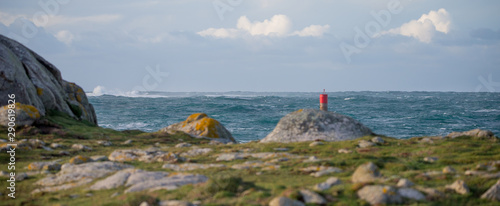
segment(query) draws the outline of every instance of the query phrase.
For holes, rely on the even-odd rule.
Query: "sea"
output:
[[[223,124],[232,134],[235,139],[240,142],[247,142],[261,139],[271,132],[282,117],[294,111],[305,108],[319,108],[319,93],[289,92],[208,92],[204,93],[194,92],[131,92],[127,93],[101,94],[87,93],[89,101],[94,105],[99,126],[119,130],[141,130],[147,132],[153,132],[167,126],[184,120],[193,113],[205,113]],[[461,92],[394,92],[334,92],[328,93],[328,102],[329,110],[352,117],[371,129],[376,134],[405,139],[418,136],[444,136],[453,131],[465,131],[477,128],[490,130],[500,137],[500,93],[476,92],[465,93]]]

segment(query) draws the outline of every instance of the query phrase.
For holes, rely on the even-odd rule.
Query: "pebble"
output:
[[[322,145],[324,145],[324,143],[323,142],[315,141],[309,144],[310,148],[311,147]]]
[[[346,149],[339,149],[338,152],[339,153],[349,154],[352,153],[352,150]]]
[[[438,159],[437,157],[425,157],[423,160],[426,162],[433,163],[439,160]]]
[[[377,136],[377,137],[372,138],[371,141],[374,143],[382,144],[386,142],[382,139],[382,138]]]

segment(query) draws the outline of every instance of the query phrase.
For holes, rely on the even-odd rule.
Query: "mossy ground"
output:
[[[230,169],[231,165],[247,161],[239,160],[224,162],[228,167],[204,170],[189,171],[189,173],[205,174],[211,181],[198,185],[187,185],[172,191],[163,190],[152,192],[142,192],[123,195],[124,187],[111,190],[87,191],[84,186],[57,192],[49,193],[29,194],[37,187],[34,183],[45,175],[37,175],[16,184],[16,199],[7,198],[6,177],[0,177],[1,187],[0,205],[138,205],[145,200],[152,203],[162,200],[173,200],[200,201],[205,205],[267,205],[272,198],[282,195],[286,195],[292,198],[300,198],[296,190],[303,188],[310,188],[315,184],[323,182],[330,176],[339,177],[343,183],[320,193],[331,200],[331,205],[368,205],[356,197],[356,190],[362,186],[351,183],[350,178],[356,167],[363,163],[372,162],[378,165],[384,177],[398,176],[408,178],[417,185],[443,190],[445,185],[450,184],[457,179],[463,179],[471,190],[471,194],[463,195],[447,192],[444,198],[419,202],[406,202],[407,205],[492,205],[499,204],[478,198],[498,179],[486,179],[475,176],[465,176],[464,171],[475,168],[477,164],[500,159],[500,143],[495,139],[484,140],[467,137],[452,139],[434,140],[433,144],[421,143],[419,138],[400,140],[384,136],[385,143],[368,149],[355,148],[359,140],[336,142],[327,142],[323,145],[309,147],[310,142],[294,143],[271,143],[263,144],[255,142],[230,145],[209,145],[207,140],[194,139],[182,133],[171,134],[149,133],[138,131],[118,131],[93,126],[87,123],[77,121],[62,115],[52,115],[46,119],[64,128],[63,133],[23,135],[20,131],[16,139],[39,139],[49,143],[58,143],[67,146],[62,149],[71,153],[68,157],[59,155],[60,149],[49,151],[41,149],[16,151],[16,173],[26,171],[29,163],[36,161],[47,161],[59,159],[64,163],[76,155],[109,155],[114,149],[137,148],[147,148],[157,143],[168,147],[167,151],[178,153],[191,149],[173,147],[182,141],[205,148],[211,148],[215,150],[209,154],[190,158],[190,162],[203,163],[215,163],[215,154],[252,148],[253,152],[276,152],[273,148],[288,148],[289,153],[306,156],[315,156],[326,161],[311,163],[303,163],[303,159],[293,159],[279,163],[282,167],[273,171],[262,171],[258,168],[243,170]],[[300,168],[320,165],[340,167],[344,172],[316,178],[299,170]],[[153,171],[171,171],[161,168],[164,163],[147,163],[134,161],[126,163],[142,169]],[[440,171],[446,166],[452,166],[457,170],[457,174],[438,175],[429,179],[420,175],[427,171]],[[77,143],[92,147],[92,151],[84,152],[71,149],[71,145]],[[1,170],[7,171],[8,154],[4,152],[0,154]],[[422,158],[429,156],[439,157],[436,163],[425,163]],[[108,147],[96,144],[97,140],[109,140],[114,144]],[[342,148],[352,149],[352,154],[340,154],[336,151]],[[125,145],[121,143],[129,139],[133,139],[132,144]],[[7,132],[5,128],[1,128],[0,132],[4,138]],[[396,180],[384,184],[396,185]],[[111,197],[115,192],[120,192],[117,196]],[[362,137],[367,140],[372,137]],[[75,194],[80,197],[72,198]],[[93,196],[86,196],[89,192]]]

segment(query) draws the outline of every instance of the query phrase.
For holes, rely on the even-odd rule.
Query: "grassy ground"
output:
[[[373,162],[379,167],[383,176],[395,179],[383,184],[395,185],[398,178],[408,178],[417,185],[434,188],[444,192],[444,186],[460,179],[464,180],[471,190],[470,195],[461,195],[449,192],[442,198],[420,202],[406,202],[407,205],[495,205],[495,203],[478,198],[498,179],[486,179],[475,176],[464,176],[466,170],[475,168],[477,164],[500,159],[500,145],[497,139],[477,139],[470,137],[462,137],[451,139],[434,140],[433,144],[419,142],[423,137],[401,140],[382,136],[386,143],[367,149],[356,148],[359,140],[336,142],[327,142],[323,145],[309,147],[310,142],[296,143],[276,143],[262,144],[254,142],[242,144],[226,145],[209,145],[207,140],[194,139],[182,133],[172,134],[145,133],[138,131],[118,131],[96,127],[82,122],[78,122],[59,114],[46,118],[50,124],[60,126],[61,130],[47,134],[30,134],[33,128],[18,128],[18,139],[39,139],[49,144],[54,143],[64,144],[66,148],[48,151],[42,149],[20,150],[16,151],[16,172],[27,171],[27,165],[32,162],[62,159],[62,163],[68,162],[71,157],[78,155],[109,155],[114,149],[133,148],[147,148],[159,142],[161,146],[169,146],[164,150],[176,153],[185,152],[191,148],[175,148],[174,146],[182,141],[205,148],[213,148],[213,152],[209,154],[190,158],[190,162],[203,163],[217,163],[213,154],[249,149],[253,152],[276,152],[273,148],[288,148],[289,153],[306,156],[315,156],[325,161],[310,163],[303,163],[303,159],[293,159],[279,163],[281,167],[273,171],[262,171],[258,169],[238,170],[230,169],[231,165],[241,163],[248,160],[239,160],[224,162],[228,167],[224,168],[189,171],[208,176],[211,180],[204,184],[184,186],[177,190],[123,194],[124,188],[87,192],[88,185],[58,192],[49,193],[29,194],[39,186],[33,184],[45,175],[37,175],[16,184],[16,199],[7,198],[7,177],[0,177],[1,187],[0,205],[138,205],[144,201],[154,203],[160,200],[174,200],[201,201],[203,205],[266,205],[274,197],[284,195],[294,198],[300,198],[296,191],[302,188],[312,188],[313,185],[324,181],[331,176],[339,177],[343,183],[320,193],[331,201],[330,205],[368,205],[356,197],[356,190],[362,186],[351,183],[350,177],[358,165],[368,162]],[[338,167],[345,171],[317,178],[299,170],[300,168],[319,165]],[[142,169],[153,171],[169,171],[160,167],[165,163],[147,163],[135,161],[126,163]],[[422,176],[423,171],[440,171],[446,166],[451,166],[457,170],[457,174],[446,174],[430,177]],[[7,171],[8,154],[4,152],[0,154],[0,170]],[[92,147],[92,151],[84,152],[71,149],[71,145],[77,143]],[[107,147],[96,144],[96,140],[109,140],[114,145]],[[423,157],[439,157],[438,161],[434,163],[423,162]],[[352,154],[340,154],[336,151],[342,148],[352,149]],[[0,128],[1,137],[7,137],[5,128]],[[68,151],[71,155],[63,156],[58,153],[62,150]],[[134,141],[128,145],[120,144],[129,138]],[[111,197],[115,192],[120,192],[117,196]],[[367,141],[372,137],[364,137]],[[73,195],[80,196],[73,199]]]

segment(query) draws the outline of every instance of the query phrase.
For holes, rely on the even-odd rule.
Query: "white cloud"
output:
[[[236,29],[228,29],[220,28],[218,29],[214,28],[211,28],[204,30],[197,33],[199,35],[204,37],[209,36],[211,36],[217,38],[236,38],[238,35],[238,33],[241,33],[240,30]]]
[[[122,18],[121,17],[120,15],[109,14],[105,14],[103,15],[86,16],[82,17],[72,17],[59,15],[55,16],[51,15],[52,16],[46,16],[46,21],[42,19],[40,21],[36,19],[33,19],[33,22],[38,26],[44,27],[58,25],[78,24],[81,23],[93,23],[104,24],[113,22]]]
[[[21,17],[25,17],[22,15],[12,15],[7,13],[1,12],[0,13],[0,23],[5,24],[3,25],[9,26],[11,24],[17,19]]]
[[[237,23],[236,28],[210,28],[196,33],[201,36],[205,37],[209,36],[217,38],[235,38],[240,37],[245,35],[258,36],[265,36],[282,37],[294,35],[301,36],[301,37],[308,36],[320,37],[329,29],[330,25],[319,26],[321,25],[312,25],[307,27],[300,31],[290,32],[292,25],[291,20],[285,15],[274,15],[271,19],[267,19],[261,22],[257,21],[252,22],[245,16],[240,17]]]
[[[237,24],[237,28],[249,32],[253,36],[259,35],[270,36],[283,36],[288,33],[290,29],[292,24],[288,17],[284,15],[275,15],[269,20],[265,20],[262,22],[257,22],[259,21],[252,22],[245,16],[240,17]]]
[[[444,9],[442,8],[437,11],[431,11],[427,14],[423,14],[418,20],[413,20],[409,22],[404,24],[400,28],[391,29],[383,34],[397,34],[401,35],[415,38],[422,42],[430,43],[436,32],[439,32],[447,34],[450,30],[451,20],[449,13]]]
[[[324,26],[318,25],[312,25],[308,27],[307,27],[300,31],[296,31],[291,35],[297,35],[302,37],[309,36],[316,37],[320,37],[329,30],[330,26],[328,25],[322,25]]]
[[[75,36],[70,32],[66,30],[62,30],[62,31],[57,32],[54,36],[60,41],[68,45],[72,43],[72,42],[75,38]]]

